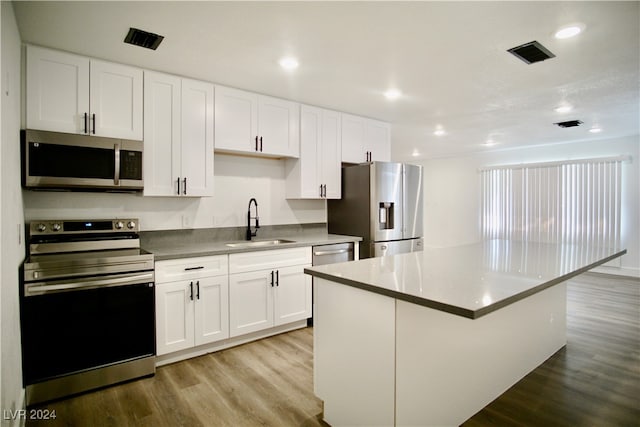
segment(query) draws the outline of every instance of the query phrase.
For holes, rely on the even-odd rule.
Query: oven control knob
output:
[[[41,223],[40,222],[37,226],[37,231],[42,232],[46,231],[47,228],[45,224]]]
[[[52,230],[55,232],[60,231],[61,229],[61,225],[58,223],[54,223],[52,226]]]
[[[134,229],[136,227],[136,223],[134,221],[130,221],[127,223],[127,227],[130,229]]]
[[[116,229],[120,230],[121,229],[125,226],[124,225],[122,221],[117,221],[114,225]]]

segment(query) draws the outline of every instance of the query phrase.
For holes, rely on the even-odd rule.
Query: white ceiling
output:
[[[83,2],[13,2],[22,41],[190,77],[392,122],[393,159],[427,158],[525,146],[639,135],[640,111],[640,2],[539,2],[195,2]],[[505,51],[536,39],[557,57],[529,66]],[[130,26],[165,36],[156,52],[122,43]],[[586,26],[581,36],[558,41],[552,36],[559,27],[576,22]],[[277,63],[284,54],[297,56],[301,66],[293,72],[285,72]],[[401,90],[404,96],[390,103],[382,94],[391,86]],[[585,122],[581,127],[562,129],[552,123],[576,119]],[[575,110],[562,114],[554,112],[554,107],[569,102]],[[438,125],[448,133],[440,137],[432,135]],[[587,131],[595,124],[604,130],[597,135]],[[483,145],[489,137],[497,144],[491,148]]]

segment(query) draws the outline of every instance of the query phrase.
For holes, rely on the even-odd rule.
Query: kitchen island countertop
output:
[[[336,264],[306,268],[307,274],[420,305],[473,319],[480,317],[527,297],[625,254],[627,250],[532,242],[521,242],[496,239],[474,244],[445,248],[427,248],[423,251],[387,257],[371,258],[348,264]]]

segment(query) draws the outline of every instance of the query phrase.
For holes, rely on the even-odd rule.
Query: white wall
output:
[[[596,141],[550,145],[511,150],[496,151],[460,157],[425,160],[421,162],[411,161],[425,166],[425,218],[425,244],[431,246],[448,246],[475,242],[481,240],[479,223],[480,217],[480,183],[478,168],[487,166],[622,155],[631,155],[631,162],[623,162],[622,237],[622,244],[629,252],[621,258],[621,273],[640,277],[640,136]]]
[[[285,160],[279,160],[215,154],[214,168],[215,180],[215,197],[199,198],[146,197],[139,194],[121,194],[24,191],[25,213],[26,221],[37,219],[58,219],[124,217],[139,218],[142,230],[159,230],[189,228],[231,227],[246,225],[246,217],[249,198],[257,198],[261,225],[301,224],[306,223],[326,222],[325,200],[285,200]]]
[[[1,131],[0,150],[1,167],[0,200],[0,252],[1,338],[1,386],[0,407],[3,411],[2,424],[18,421],[5,419],[4,411],[20,409],[24,406],[24,394],[22,386],[22,380],[18,293],[19,291],[18,269],[24,258],[23,220],[22,197],[20,186],[20,141],[19,137],[20,123],[20,65],[21,51],[19,34],[11,2],[2,1],[0,10],[1,18],[1,50],[0,75],[2,81],[0,127]]]

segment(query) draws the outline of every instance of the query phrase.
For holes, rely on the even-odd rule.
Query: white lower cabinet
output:
[[[229,338],[229,313],[228,308],[229,290],[227,255],[162,261],[156,262],[156,336],[157,356]]]
[[[230,336],[233,337],[305,319],[311,316],[311,277],[304,274],[304,268],[311,265],[311,247],[307,247],[233,254],[229,255],[229,276]]]

